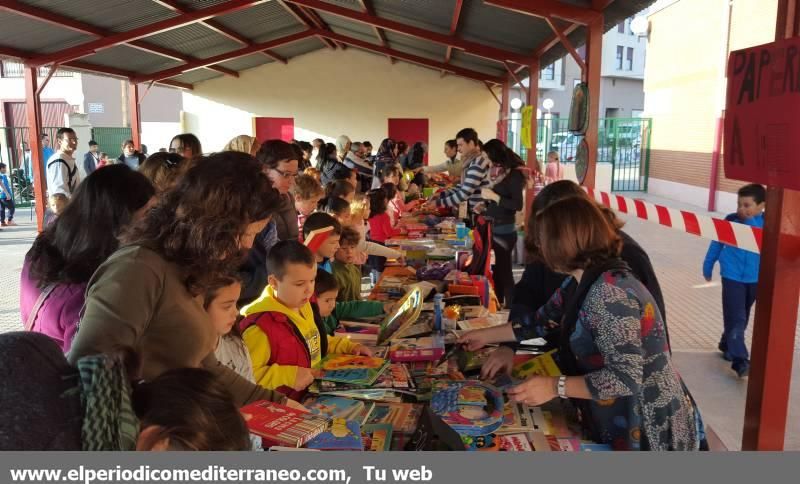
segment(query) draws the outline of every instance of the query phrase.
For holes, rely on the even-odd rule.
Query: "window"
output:
[[[625,33],[625,21],[621,21],[623,22],[618,23],[617,28],[618,32],[621,33]]]
[[[555,80],[555,64],[550,64],[550,65],[543,69],[541,73],[540,74],[540,78],[544,80]]]
[[[633,70],[633,66],[634,50],[632,47],[628,47],[627,50],[627,68],[628,72]]]
[[[624,47],[622,46],[617,46],[616,55],[617,66],[617,70],[622,70],[623,68],[623,55]]]

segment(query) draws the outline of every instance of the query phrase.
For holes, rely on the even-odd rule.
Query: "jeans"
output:
[[[495,290],[498,300],[502,304],[507,300],[510,306],[513,297],[514,281],[513,275],[512,254],[518,237],[516,231],[509,234],[493,234],[492,241],[492,245],[495,255],[495,263],[492,276],[493,275]]]
[[[1,199],[0,202],[0,223],[6,223],[6,210],[8,210],[8,222],[11,222],[13,220],[15,212],[15,204],[13,200]]]
[[[722,278],[722,295],[724,330],[720,343],[720,349],[727,353],[732,361],[732,366],[735,370],[745,365],[749,365],[749,354],[745,342],[745,333],[748,323],[751,310],[756,298],[757,283],[744,283]]]

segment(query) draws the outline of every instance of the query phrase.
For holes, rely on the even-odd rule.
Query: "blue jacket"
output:
[[[722,278],[744,283],[754,283],[758,282],[760,255],[752,252],[713,241],[710,245],[703,264],[703,273],[706,278],[710,278],[713,273],[714,264],[719,261]],[[725,220],[756,227],[763,228],[764,222],[763,213],[742,222],[735,213],[727,216]]]

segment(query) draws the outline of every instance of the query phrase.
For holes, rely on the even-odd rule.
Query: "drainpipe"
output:
[[[730,46],[730,35],[733,4],[733,0],[725,0],[723,12],[723,24],[725,27],[723,31],[723,49],[721,55],[721,59],[719,83],[721,87],[718,91],[717,110],[718,115],[716,120],[709,186],[708,211],[712,212],[716,210],[716,198],[718,183],[720,162],[724,128],[724,118],[727,78],[727,63]]]

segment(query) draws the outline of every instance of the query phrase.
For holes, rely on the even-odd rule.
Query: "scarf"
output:
[[[131,389],[123,363],[120,359],[101,354],[82,358],[77,363],[80,379],[79,385],[84,413],[82,428],[82,451],[135,450],[139,429],[139,422],[134,412],[130,398]]]

